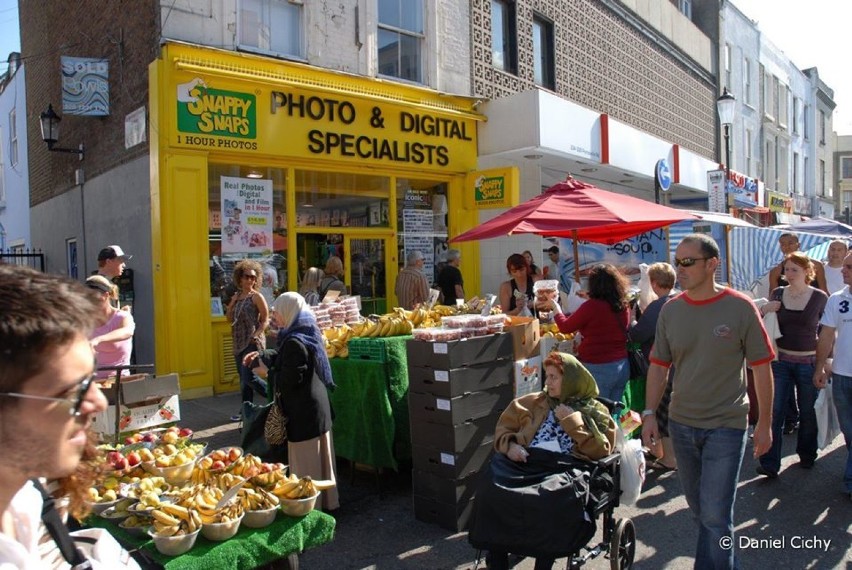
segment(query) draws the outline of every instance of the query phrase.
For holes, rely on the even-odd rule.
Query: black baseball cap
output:
[[[99,252],[98,257],[98,261],[103,261],[112,259],[120,257],[126,260],[130,260],[132,256],[125,253],[120,246],[116,245],[111,245],[104,248]]]

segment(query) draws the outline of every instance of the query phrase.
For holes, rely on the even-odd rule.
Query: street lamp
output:
[[[736,101],[734,96],[730,94],[726,86],[722,94],[717,100],[717,107],[720,123],[724,130],[725,154],[725,191],[729,201],[729,205],[732,205],[732,196],[729,192],[730,176],[731,149],[730,138],[730,128],[733,122],[735,111]]]
[[[59,139],[59,124],[62,118],[56,114],[52,107],[52,104],[49,104],[47,111],[40,113],[40,123],[42,138],[47,145],[49,151],[69,153],[73,153],[78,155],[80,162],[84,157],[84,146],[81,142],[78,149],[63,148],[55,146]]]

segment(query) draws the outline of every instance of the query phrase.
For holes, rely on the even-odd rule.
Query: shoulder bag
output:
[[[275,389],[273,399],[264,426],[264,437],[269,444],[275,446],[284,444],[287,439],[287,426],[288,418],[282,411],[280,407],[280,394]]]

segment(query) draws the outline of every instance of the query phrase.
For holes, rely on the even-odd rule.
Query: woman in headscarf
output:
[[[327,390],[334,387],[331,370],[320,331],[314,316],[302,296],[294,292],[286,292],[272,302],[272,317],[278,328],[277,348],[247,354],[243,363],[252,368],[259,376],[267,378],[276,402],[287,419],[286,430],[290,472],[298,476],[310,476],[315,479],[336,481],[335,456],[331,431],[333,418]],[[329,511],[339,507],[337,487],[333,487],[323,492],[321,500],[322,510]]]
[[[494,449],[516,464],[526,464],[533,449],[552,452],[555,460],[563,465],[571,463],[571,457],[583,460],[597,460],[611,454],[614,448],[616,426],[606,406],[596,400],[598,387],[591,373],[572,354],[552,353],[544,361],[545,387],[543,391],[522,396],[514,400],[501,415],[495,432]],[[496,570],[508,568],[508,551],[523,555],[523,551],[514,551],[511,544],[505,544],[505,550],[490,548],[489,568]],[[556,556],[536,555],[535,570],[543,570],[551,568]],[[500,466],[505,461],[496,454],[492,461],[492,471],[497,475],[512,471],[511,464]],[[477,516],[488,513],[488,518],[500,517],[500,508],[491,512],[480,510]],[[479,509],[487,509],[486,505],[474,505]],[[518,532],[536,532],[533,528]]]

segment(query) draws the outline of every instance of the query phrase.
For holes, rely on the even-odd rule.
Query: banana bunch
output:
[[[246,454],[237,460],[229,473],[235,476],[239,476],[244,478],[248,478],[260,472],[260,467],[262,464],[262,459],[251,454]]]
[[[214,478],[214,474],[207,470],[200,467],[196,464],[194,468],[190,477],[190,484],[195,485],[206,485]]]
[[[179,536],[196,532],[202,526],[202,519],[200,513],[193,509],[189,509],[181,505],[173,504],[162,504],[159,508],[152,511],[151,516],[153,520],[153,532],[159,536]]]
[[[285,499],[292,500],[306,498],[315,496],[320,491],[333,487],[336,482],[329,480],[320,480],[314,481],[310,476],[306,476],[299,478],[292,474],[290,476],[277,484],[272,493],[280,499]]]
[[[244,511],[267,510],[278,506],[280,501],[277,496],[272,493],[261,488],[246,487],[241,488],[238,492],[238,499]]]
[[[352,337],[354,332],[352,326],[351,328],[347,323],[338,327],[334,327],[322,330],[322,332],[327,341],[330,342],[337,340],[341,341],[344,343],[348,341]]]
[[[449,306],[436,304],[432,308],[431,312],[434,313],[440,317],[446,316],[450,316],[458,314],[459,312],[456,307]]]
[[[329,341],[326,347],[326,353],[329,358],[347,358],[349,354],[348,341],[348,337],[344,340],[339,338]]]

